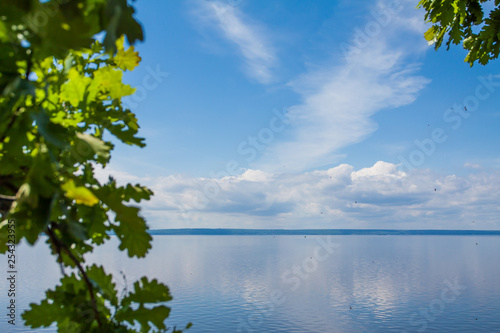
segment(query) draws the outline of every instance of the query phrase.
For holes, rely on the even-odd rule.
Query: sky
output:
[[[500,229],[500,60],[495,60],[486,66],[465,64],[466,53],[460,45],[437,51],[425,41],[423,34],[427,29],[423,11],[415,8],[417,1],[383,1],[207,0],[139,1],[135,3],[136,17],[143,25],[146,42],[135,45],[142,59],[141,66],[125,75],[125,81],[137,88],[136,93],[123,101],[138,117],[141,136],[146,138],[147,148],[117,145],[108,166],[97,171],[102,181],[112,174],[121,183],[138,183],[149,186],[155,194],[152,200],[141,204],[143,214],[152,229],[173,228],[269,228],[468,229]]]

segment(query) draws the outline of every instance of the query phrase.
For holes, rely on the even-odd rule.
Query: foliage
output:
[[[151,247],[151,240],[146,223],[133,203],[149,199],[153,192],[140,184],[120,186],[111,178],[102,185],[94,175],[95,165],[106,166],[110,159],[113,144],[103,138],[111,136],[128,145],[144,146],[144,140],[137,136],[139,127],[135,115],[121,105],[121,99],[133,93],[134,89],[121,81],[123,72],[133,70],[141,60],[133,46],[125,48],[125,35],[130,45],[143,38],[142,28],[133,16],[134,8],[124,0],[49,0],[3,0],[0,4],[0,189],[1,199],[9,203],[10,209],[0,224],[0,251],[5,254],[8,218],[16,221],[16,240],[34,244],[43,235],[60,265],[63,276],[55,289],[46,291],[46,299],[22,314],[26,324],[34,328],[50,325],[56,321],[60,332],[131,332],[166,331],[165,320],[169,314],[169,307],[153,304],[172,300],[167,286],[144,277],[134,285],[134,291],[119,298],[111,275],[106,274],[103,267],[85,265],[84,255],[110,238],[109,233],[115,233],[120,241],[119,248],[132,257],[144,257]]]
[[[422,7],[426,10],[425,19],[433,24],[425,33],[425,37],[430,44],[434,44],[436,50],[439,49],[445,38],[448,37],[446,44],[448,49],[452,43],[456,45],[462,42],[464,49],[468,50],[468,54],[464,60],[472,66],[477,61],[483,65],[498,57],[500,50],[500,0],[420,0],[418,7]],[[485,8],[491,8],[489,15],[485,18]]]

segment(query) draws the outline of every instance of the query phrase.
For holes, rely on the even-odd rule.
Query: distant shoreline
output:
[[[154,235],[431,235],[464,236],[468,235],[481,236],[500,236],[500,230],[411,230],[375,229],[221,229],[199,228],[188,229],[164,229],[148,230],[149,234]]]

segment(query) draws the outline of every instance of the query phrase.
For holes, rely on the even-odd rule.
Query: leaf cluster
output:
[[[99,311],[99,315],[107,319],[98,326],[93,308],[92,300],[88,296],[87,287],[84,280],[76,274],[65,275],[55,289],[46,291],[46,299],[39,304],[31,304],[31,310],[23,314],[23,318],[32,328],[47,327],[56,321],[59,332],[89,332],[104,333],[158,332],[166,330],[165,321],[171,310],[163,304],[151,308],[151,304],[172,301],[169,289],[155,279],[149,281],[145,276],[135,283],[133,291],[128,293],[120,299],[111,275],[106,274],[102,266],[93,265],[87,269],[87,275],[97,294],[95,305]],[[174,327],[172,333],[178,333],[182,332]]]
[[[420,0],[418,7],[426,9],[425,20],[433,24],[424,35],[429,44],[434,44],[436,50],[440,48],[443,42],[447,38],[446,45],[448,50],[451,44],[457,45],[462,43],[464,48],[469,52],[464,60],[472,66],[476,61],[483,65],[498,57],[500,50],[500,0]],[[484,9],[492,7],[489,12]]]
[[[133,16],[134,8],[125,0],[1,0],[0,12],[0,198],[14,198],[13,204],[1,212],[3,220],[0,224],[0,253],[6,253],[7,219],[16,220],[16,242],[24,240],[33,245],[43,235],[60,265],[63,277],[59,286],[47,292],[47,298],[23,314],[27,325],[34,327],[47,326],[56,321],[61,332],[117,331],[134,332],[133,324],[140,323],[139,332],[148,332],[154,326],[161,331],[166,330],[164,322],[170,312],[164,305],[153,307],[145,304],[170,301],[169,289],[155,280],[142,279],[135,286],[134,292],[119,301],[110,275],[106,275],[102,267],[86,267],[84,256],[115,234],[120,242],[119,248],[132,257],[144,257],[151,247],[151,236],[136,204],[153,196],[152,190],[138,184],[119,186],[111,177],[105,182],[98,181],[94,170],[96,166],[104,167],[109,163],[114,146],[111,140],[144,148],[144,139],[138,136],[139,126],[135,114],[122,105],[122,98],[134,94],[134,88],[122,82],[123,72],[134,70],[141,60],[132,43],[143,40],[142,28]],[[64,269],[72,271],[69,276]],[[91,319],[83,320],[88,314]]]

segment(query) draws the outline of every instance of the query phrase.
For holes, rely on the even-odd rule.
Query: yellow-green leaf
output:
[[[8,32],[7,28],[4,23],[4,22],[0,20],[0,41],[3,42],[7,42],[8,40]]]
[[[121,50],[119,50],[114,58],[114,60],[117,66],[122,69],[127,70],[132,70],[137,66],[138,66],[141,59],[138,54],[139,54],[136,50],[134,53],[134,48],[132,45],[127,51]]]
[[[75,200],[77,204],[83,204],[89,206],[93,206],[99,202],[98,198],[88,189],[82,186],[76,186],[73,180],[69,180],[61,186],[64,191],[67,198]]]
[[[129,85],[122,83],[123,71],[113,69],[109,67],[103,67],[94,72],[94,79],[92,82],[92,88],[95,87],[100,91],[113,99],[117,99],[125,96],[133,94],[135,90]]]
[[[431,45],[435,42],[436,38],[436,34],[438,29],[437,30],[436,26],[433,26],[429,28],[424,34],[425,39],[427,40],[429,45]]]
[[[116,39],[115,43],[117,52],[122,51],[124,51],[125,37],[126,36],[122,35],[117,39]]]
[[[81,75],[79,71],[75,68],[70,68],[68,75],[68,80],[62,85],[61,92],[61,101],[67,101],[76,108],[84,98],[86,89],[91,82],[91,78]]]

